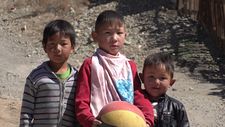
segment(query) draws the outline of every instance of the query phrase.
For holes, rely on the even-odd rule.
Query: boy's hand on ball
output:
[[[97,119],[94,119],[93,124],[92,122],[92,127],[97,127],[97,126],[102,124],[102,122]]]

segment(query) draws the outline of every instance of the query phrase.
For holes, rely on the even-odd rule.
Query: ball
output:
[[[114,101],[104,106],[101,110],[98,116],[98,120],[99,119],[105,124],[118,127],[146,127],[146,123],[145,118],[141,110],[138,108],[136,106],[124,101]]]

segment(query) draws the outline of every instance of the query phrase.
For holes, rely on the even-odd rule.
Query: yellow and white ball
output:
[[[100,112],[98,116],[98,117],[102,122],[107,124],[110,125],[118,127],[146,127],[146,122],[143,114],[141,110],[136,107],[136,106],[124,101],[114,101],[104,106]]]

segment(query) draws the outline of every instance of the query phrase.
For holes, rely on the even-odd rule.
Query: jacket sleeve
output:
[[[190,127],[190,126],[187,114],[185,108],[183,104],[180,104],[180,107],[177,113],[178,113],[177,116],[178,116],[177,120],[178,124],[177,125],[181,127]]]
[[[20,127],[30,127],[32,126],[33,114],[34,109],[35,97],[35,90],[34,86],[32,82],[28,77],[25,84],[23,96],[21,109],[20,120]]]
[[[153,127],[154,122],[154,118],[153,107],[151,103],[147,98],[148,97],[145,97],[142,90],[141,89],[141,82],[138,75],[136,67],[136,65],[133,61],[129,61],[129,62],[131,66],[132,71],[134,79],[134,105],[136,105],[143,113],[145,117],[147,124],[148,124],[152,127]]]
[[[90,65],[91,63],[91,58],[89,58],[85,60],[81,67],[79,71],[78,76],[75,92],[75,113],[76,117],[80,124],[84,127],[91,127],[92,125],[92,123],[95,118],[92,113],[90,107],[90,89],[91,77],[90,79],[91,73]]]

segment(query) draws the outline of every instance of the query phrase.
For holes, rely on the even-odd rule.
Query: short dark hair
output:
[[[117,23],[121,26],[125,24],[125,23],[124,19],[122,15],[113,10],[106,10],[101,13],[99,15],[96,20],[95,25],[95,30],[96,30],[101,26],[107,23],[111,24],[113,23]]]
[[[60,19],[56,19],[58,20],[54,20],[50,22],[46,25],[44,29],[43,36],[42,44],[45,49],[45,47],[49,37],[59,32],[61,33],[59,34],[64,34],[70,37],[70,40],[73,47],[75,47],[75,35],[76,37],[74,27],[67,21]]]
[[[146,67],[153,66],[158,66],[163,64],[164,66],[165,64],[166,71],[169,72],[169,73],[171,77],[172,78],[173,78],[174,72],[174,61],[172,55],[168,54],[169,53],[167,53],[161,52],[157,53],[147,56],[144,62],[143,71],[144,74],[144,70]]]

